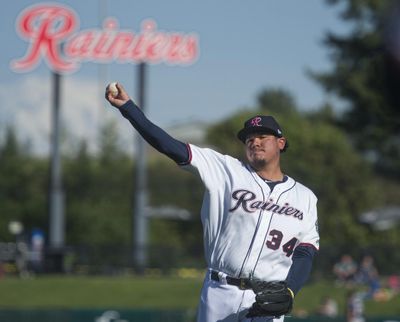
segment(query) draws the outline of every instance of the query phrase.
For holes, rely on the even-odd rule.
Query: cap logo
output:
[[[256,117],[251,120],[251,125],[254,126],[261,126],[260,121],[261,123],[261,117]]]

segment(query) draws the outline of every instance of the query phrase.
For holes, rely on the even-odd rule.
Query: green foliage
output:
[[[242,111],[208,129],[207,142],[223,153],[244,159],[244,146],[236,137],[245,120],[256,114],[272,113],[279,121],[290,144],[288,151],[282,155],[283,170],[300,182],[310,187],[319,198],[319,212],[322,240],[322,244],[347,244],[365,246],[376,243],[400,244],[400,237],[394,228],[388,231],[371,233],[368,229],[358,223],[357,216],[362,212],[400,198],[398,182],[376,177],[368,163],[352,148],[352,143],[337,124],[332,107],[328,105],[313,113],[302,113],[297,109],[296,102],[288,92],[278,89],[267,90],[260,92],[258,107]],[[120,144],[115,124],[104,124],[99,134],[99,154],[90,154],[85,141],[81,142],[62,157],[63,188],[66,196],[66,245],[90,245],[94,247],[116,245],[122,249],[129,249],[132,238],[132,206],[135,193],[134,161]],[[153,267],[170,268],[178,263],[190,266],[203,267],[202,227],[199,216],[204,187],[198,178],[181,169],[173,162],[164,156],[150,153],[148,169],[149,202],[151,207],[173,206],[189,210],[193,215],[192,220],[186,221],[171,219],[150,219],[150,245],[152,250],[149,263]],[[49,161],[32,155],[25,145],[17,141],[14,131],[10,127],[0,149],[0,241],[14,240],[7,230],[8,221],[21,220],[28,234],[32,228],[40,228],[47,232],[47,212]]]
[[[261,92],[258,97],[258,103],[261,109],[266,111],[269,113],[273,113],[278,112],[287,115],[293,113],[297,113],[295,100],[291,93],[286,90],[278,88],[272,89],[266,89]]]
[[[244,145],[233,139],[245,120],[255,115],[271,111],[282,127],[283,131],[289,142],[289,150],[281,155],[283,171],[312,189],[319,198],[318,206],[322,243],[350,242],[360,246],[383,240],[387,242],[399,242],[399,238],[392,235],[375,233],[371,235],[367,228],[359,224],[357,217],[363,212],[385,203],[385,193],[380,191],[381,186],[374,184],[376,179],[368,163],[359,156],[353,149],[346,135],[332,121],[332,114],[328,105],[324,110],[314,113],[302,114],[297,111],[295,103],[289,96],[286,101],[292,104],[290,109],[279,109],[271,107],[266,111],[265,106],[261,106],[257,109],[241,112],[211,127],[208,133],[208,140],[219,149],[237,157],[243,159]],[[275,91],[265,91],[263,102],[272,101],[275,96]],[[338,232],[340,232],[340,240],[338,240]],[[272,99],[268,98],[271,93]]]
[[[186,258],[186,265],[199,266],[203,265],[202,232],[200,217],[200,211],[204,189],[202,183],[197,177],[182,169],[173,162],[164,156],[157,156],[150,160],[149,169],[149,177],[150,205],[154,207],[171,206],[188,210],[191,214],[192,218],[186,221],[175,219],[156,219],[150,220],[151,228],[151,239],[152,245],[158,248],[162,246],[160,250],[168,253],[170,258],[166,259],[162,254],[157,254],[156,258],[152,261],[155,266],[162,267],[166,265],[166,260],[172,260],[172,257],[177,258]]]
[[[398,29],[398,8],[394,7],[396,2],[376,0],[329,0],[331,4],[346,3],[341,15],[346,20],[353,23],[353,31],[347,35],[336,35],[330,32],[326,35],[325,44],[330,51],[334,67],[333,71],[322,73],[310,73],[325,89],[336,94],[348,103],[348,109],[338,120],[343,128],[349,133],[358,150],[365,154],[381,173],[387,176],[400,178],[400,146],[399,142],[400,124],[400,97],[398,90],[398,85],[400,81],[400,61],[397,52],[391,50],[398,47]]]
[[[100,152],[95,155],[89,153],[87,143],[83,141],[77,144],[75,150],[70,150],[68,155],[62,155],[62,166],[63,188],[66,198],[65,210],[66,218],[66,245],[117,245],[124,246],[131,245],[132,237],[132,207],[135,193],[134,162],[120,144],[115,125],[111,123],[103,125],[99,134]],[[14,130],[10,127],[0,149],[0,214],[0,241],[13,241],[14,237],[8,232],[8,223],[12,220],[18,220],[23,223],[27,234],[36,227],[48,232],[47,222],[48,184],[49,164],[48,160],[36,157],[25,152],[24,145],[18,142]],[[202,185],[196,177],[182,170],[166,157],[158,156],[150,160],[148,168],[150,206],[158,206],[171,205],[189,210],[194,215],[191,221],[155,219],[150,220],[151,245],[162,245],[167,250],[181,256],[189,250],[196,250],[197,260],[202,259],[202,245],[201,224],[199,216],[203,191]],[[159,264],[164,256],[160,256]]]
[[[131,238],[131,198],[133,194],[132,182],[134,178],[132,172],[133,164],[129,157],[119,145],[115,124],[106,124],[100,131],[100,143],[101,147],[99,155],[95,157],[88,154],[86,142],[81,143],[75,156],[64,158],[64,180],[67,199],[66,207],[67,219],[67,244],[128,244]]]
[[[47,220],[47,182],[48,174],[46,161],[32,156],[26,153],[26,147],[18,142],[13,128],[8,128],[3,145],[0,149],[0,218],[1,222],[0,229],[0,241],[13,241],[14,236],[11,236],[8,230],[8,222],[17,220],[23,223],[26,230],[35,227],[45,227]]]
[[[372,179],[368,166],[351,148],[345,136],[336,128],[323,122],[312,122],[307,119],[289,120],[285,119],[283,124],[287,123],[287,134],[290,139],[291,147],[287,154],[283,156],[283,167],[299,181],[303,182],[313,190],[319,198],[320,228],[326,242],[337,241],[337,232],[340,231],[340,238],[349,242],[355,242],[359,244],[364,244],[368,242],[368,232],[358,224],[357,215],[373,206],[373,195],[375,191],[368,183]]]

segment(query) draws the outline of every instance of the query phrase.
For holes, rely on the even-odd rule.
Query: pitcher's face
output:
[[[255,133],[256,134],[251,134],[247,137],[245,142],[246,148],[246,156],[251,166],[257,170],[260,170],[264,166],[280,159],[280,154],[285,145],[285,138],[279,138],[271,134]]]

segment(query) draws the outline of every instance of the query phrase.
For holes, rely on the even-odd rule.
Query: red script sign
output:
[[[24,72],[34,69],[39,63],[42,57],[52,70],[64,73],[74,72],[80,68],[80,63],[84,61],[107,63],[115,61],[119,63],[136,63],[140,62],[157,63],[165,63],[175,65],[186,65],[195,62],[199,53],[198,37],[194,34],[184,34],[176,32],[167,32],[159,31],[155,22],[149,19],[142,22],[141,31],[137,33],[130,30],[120,30],[116,18],[106,18],[103,23],[103,29],[92,29],[84,30],[74,33],[79,24],[78,18],[74,10],[64,5],[43,3],[29,7],[22,11],[17,19],[16,28],[21,37],[27,40],[30,44],[24,57],[11,62],[11,68],[16,71]]]

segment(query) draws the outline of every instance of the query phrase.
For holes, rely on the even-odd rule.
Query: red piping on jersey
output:
[[[188,150],[189,156],[187,163],[188,164],[190,164],[192,160],[192,153],[189,143],[186,144]]]
[[[177,164],[180,166],[184,166],[190,164],[192,160],[192,152],[190,146],[189,142],[188,144],[187,142],[186,145],[188,153],[188,160],[184,162]]]
[[[297,247],[301,246],[310,247],[314,248],[317,252],[318,251],[320,250],[314,245],[310,243],[300,243]]]

